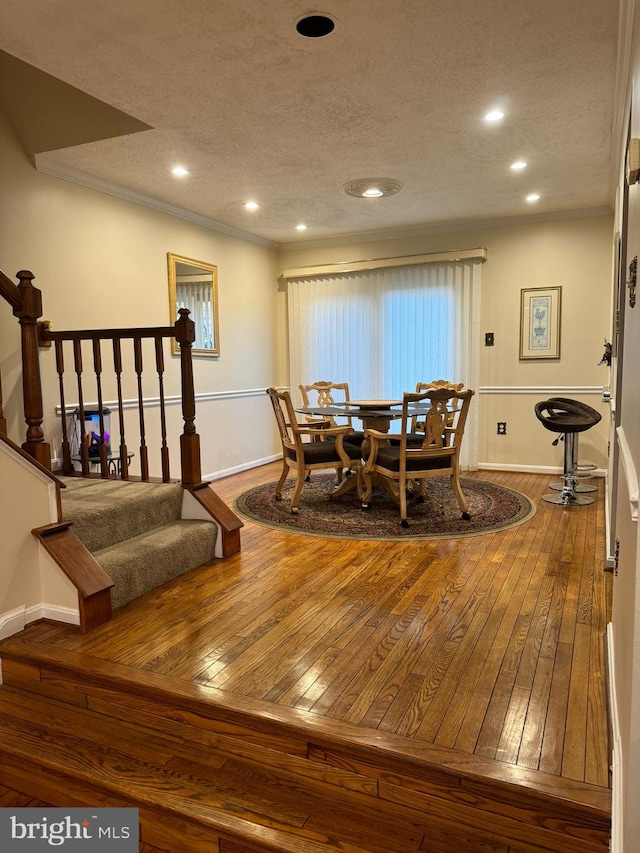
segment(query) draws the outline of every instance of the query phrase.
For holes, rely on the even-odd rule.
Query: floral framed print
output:
[[[531,359],[558,359],[560,355],[561,329],[561,287],[521,289],[520,342],[520,360]]]

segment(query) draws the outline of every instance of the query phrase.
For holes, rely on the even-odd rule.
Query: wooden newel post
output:
[[[195,486],[201,482],[200,440],[195,427],[195,396],[193,375],[192,346],[195,340],[195,324],[189,317],[189,309],[181,308],[178,312],[180,316],[175,325],[175,337],[180,347],[181,361],[182,405],[184,428],[180,441],[181,453],[182,485],[187,486]]]
[[[40,290],[32,285],[34,275],[29,271],[22,270],[16,274],[19,281],[18,289],[21,296],[21,304],[14,309],[14,315],[18,317],[21,328],[23,372],[23,397],[25,421],[27,425],[26,441],[21,445],[25,451],[50,470],[51,466],[51,454],[50,445],[44,441],[44,434],[42,429],[43,415],[43,404],[39,357],[38,328],[38,321],[42,314],[42,302]]]

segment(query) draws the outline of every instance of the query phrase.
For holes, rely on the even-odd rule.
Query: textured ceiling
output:
[[[0,4],[0,49],[148,126],[149,130],[62,147],[47,153],[41,162],[71,172],[75,170],[277,243],[379,231],[397,232],[484,219],[601,208],[612,204],[611,147],[617,43],[618,0],[322,0],[321,11],[334,17],[336,30],[324,39],[305,39],[295,32],[295,22],[310,9],[307,0],[3,0]],[[396,178],[405,185],[399,194],[383,199],[355,199],[344,194],[343,184],[369,175]],[[499,125],[487,126],[481,115],[499,105],[507,115]],[[178,162],[191,170],[187,178],[175,179],[169,169]],[[516,174],[508,168],[515,159],[526,159],[529,168]],[[251,214],[242,207],[247,199],[256,199],[262,207]],[[534,207],[523,200],[533,190],[542,196]],[[302,236],[294,228],[300,221],[309,226]]]

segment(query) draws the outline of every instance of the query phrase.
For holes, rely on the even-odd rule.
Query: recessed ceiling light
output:
[[[316,12],[312,14],[306,14],[296,22],[296,30],[302,37],[315,39],[324,37],[330,34],[335,28],[335,23],[333,19],[324,13]]]
[[[259,209],[259,205],[257,202],[253,201],[247,201],[244,205],[244,207],[248,210],[255,210]]]
[[[181,166],[177,166],[171,169],[173,176],[181,177],[189,174],[189,171],[185,167]]]
[[[527,167],[527,163],[524,161],[516,161],[510,165],[510,168],[515,171],[523,170]]]
[[[536,193],[531,193],[533,194],[529,194],[526,198],[526,201],[532,203],[536,202],[540,199],[540,195]]]
[[[488,112],[483,116],[484,120],[490,123],[495,123],[501,121],[504,117],[504,112],[497,109],[495,109]]]
[[[378,198],[392,195],[398,192],[402,189],[402,183],[396,179],[386,178],[367,178],[363,179],[358,179],[347,183],[344,187],[345,192],[349,195],[362,198]]]
[[[297,225],[296,228],[299,231],[303,231],[307,230],[308,225],[301,223]]]

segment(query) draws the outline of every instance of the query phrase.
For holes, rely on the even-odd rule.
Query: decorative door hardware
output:
[[[629,277],[626,283],[629,288],[629,304],[632,309],[636,303],[636,283],[638,259],[637,254],[630,263],[629,266]]]

